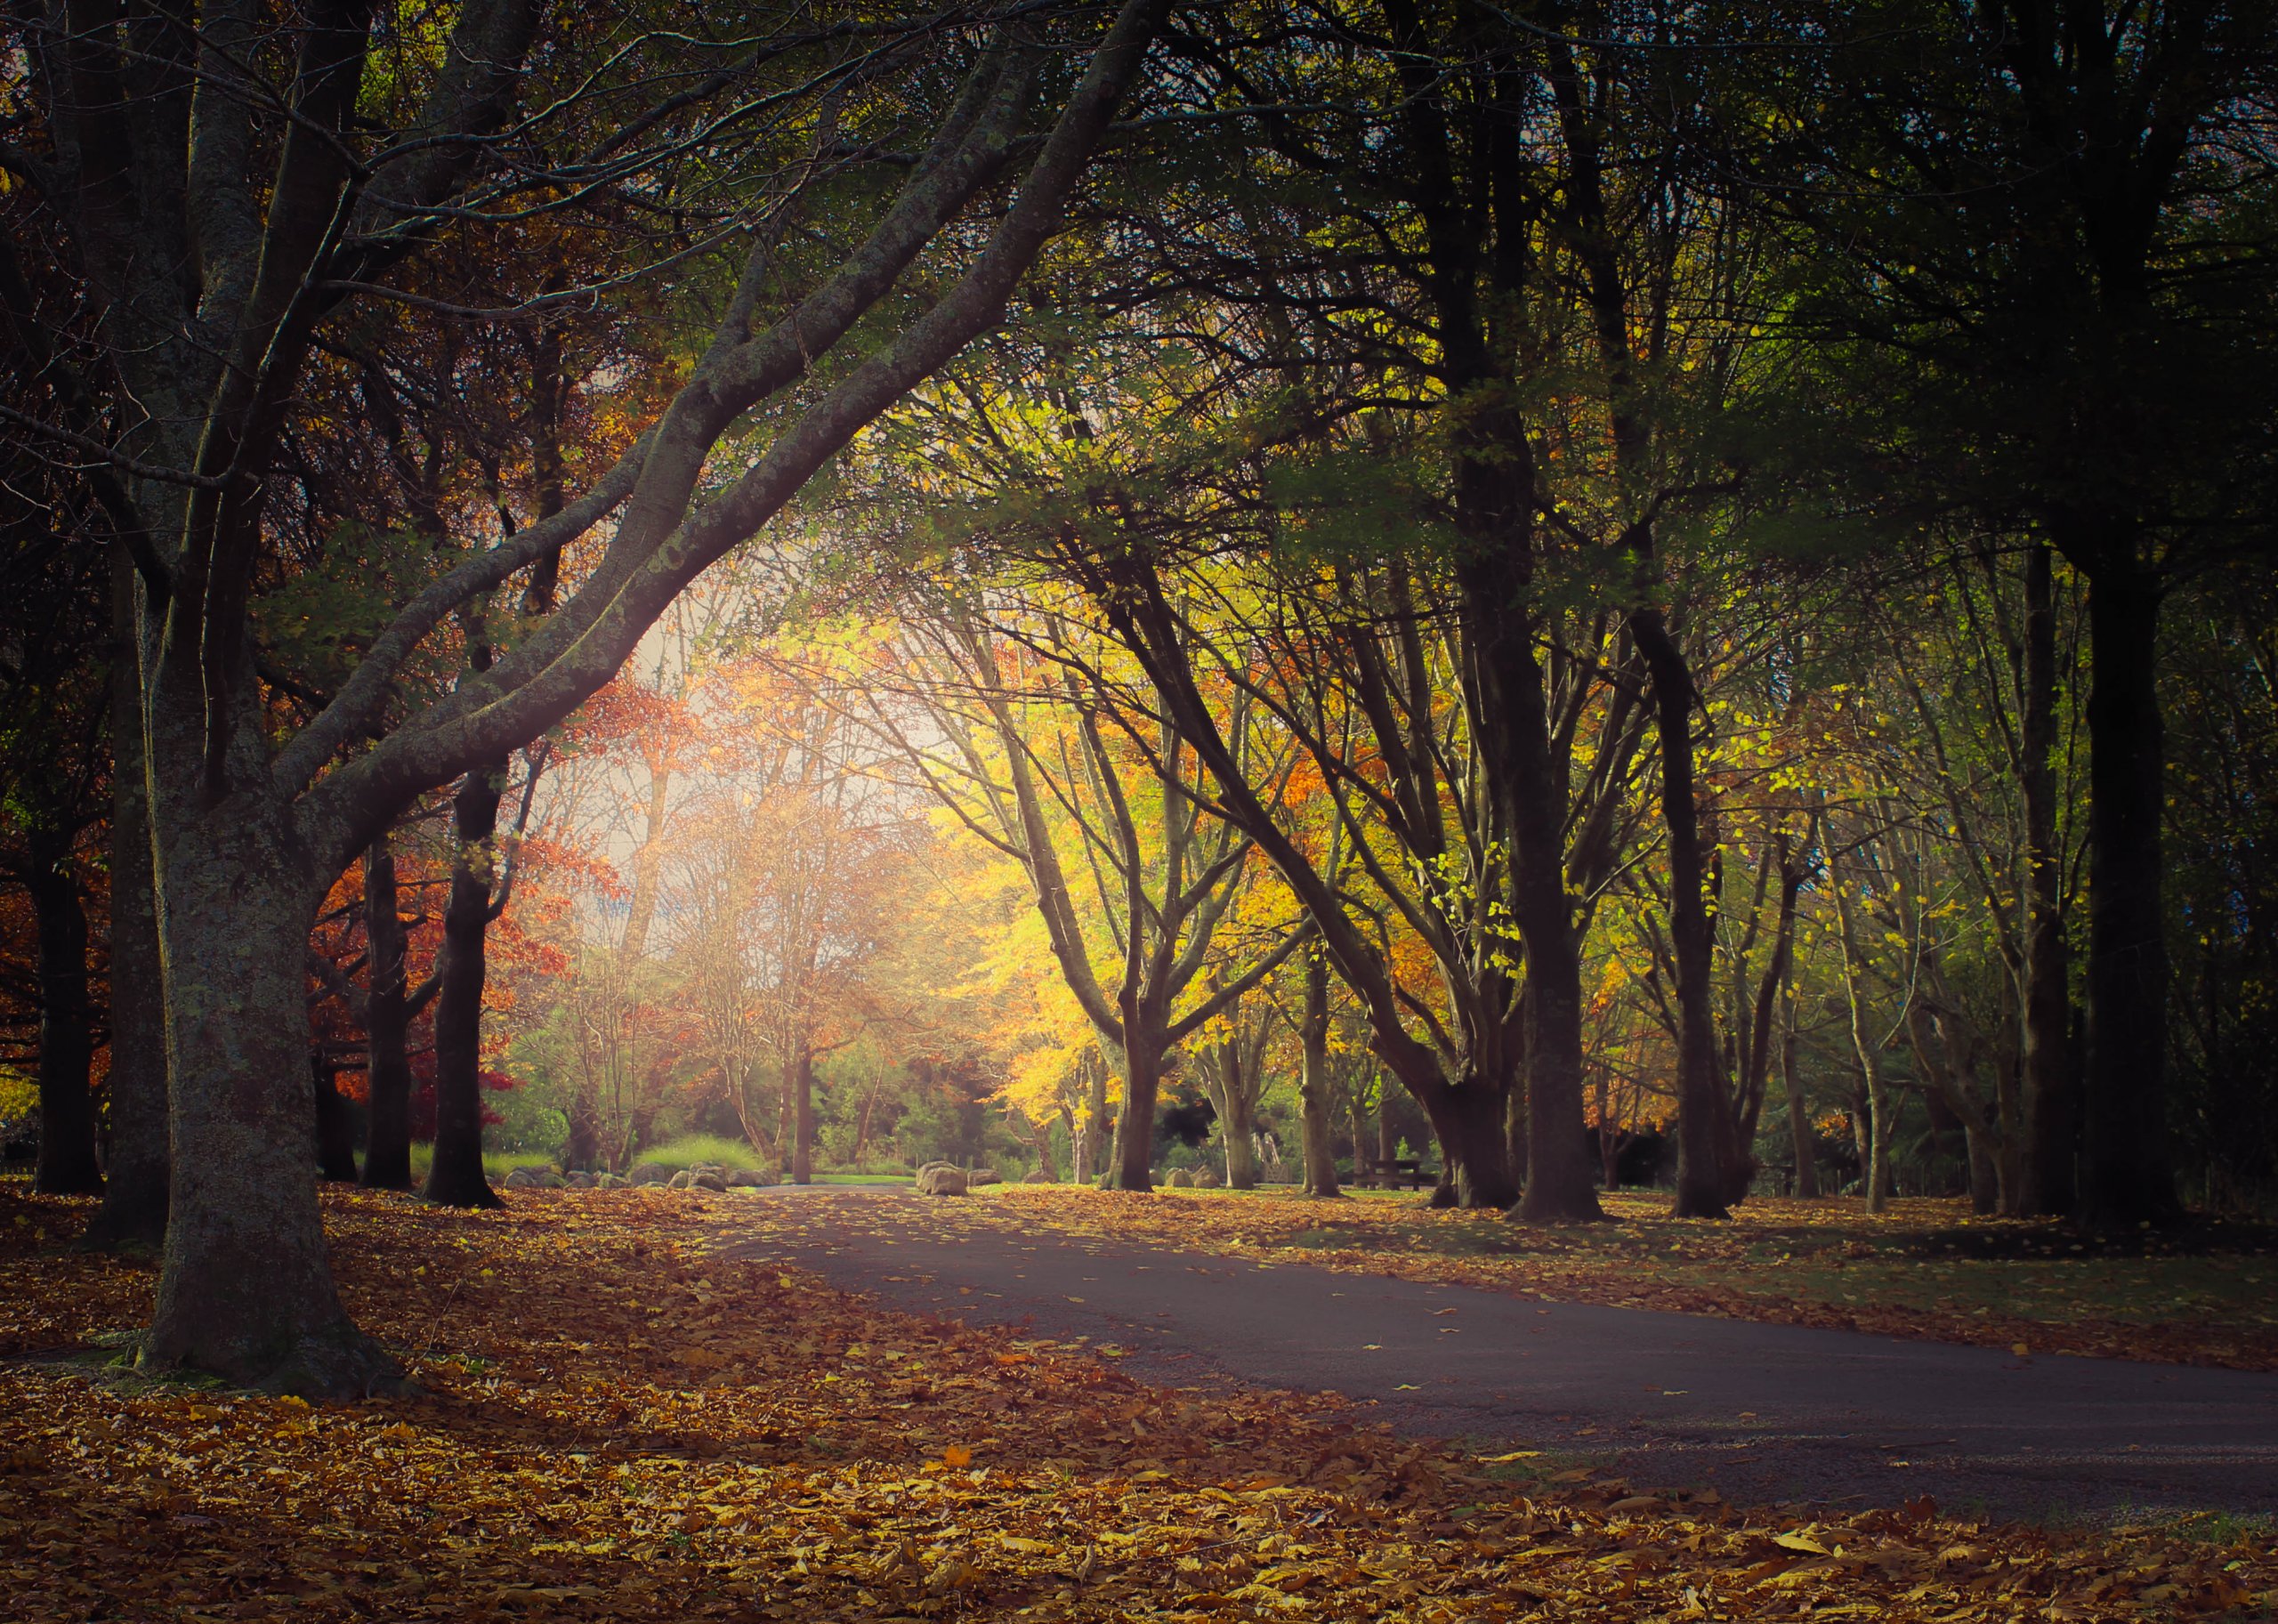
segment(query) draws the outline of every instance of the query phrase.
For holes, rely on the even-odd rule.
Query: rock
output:
[[[920,1164],[916,1170],[916,1175],[920,1177],[930,1170],[945,1168],[953,1168],[954,1164],[943,1159],[932,1159]]]
[[[1168,1188],[1190,1188],[1193,1186],[1193,1177],[1185,1168],[1172,1170],[1164,1182]]]
[[[626,1177],[626,1182],[633,1185],[645,1185],[668,1183],[674,1176],[675,1170],[661,1164],[650,1162],[636,1165]]]
[[[1002,1182],[999,1173],[994,1169],[975,1169],[965,1175],[969,1188],[976,1188]]]
[[[684,1169],[672,1174],[666,1182],[666,1188],[675,1190],[686,1189],[691,1185],[695,1176]]]
[[[687,1176],[690,1181],[688,1187],[723,1193],[729,1186],[722,1174],[709,1170],[698,1171],[691,1169]]]
[[[594,1178],[594,1187],[599,1189],[612,1190],[629,1187],[629,1181],[625,1177],[611,1172],[603,1172]]]
[[[1208,1167],[1196,1169],[1192,1177],[1192,1187],[1202,1189],[1212,1189],[1220,1187],[1222,1182],[1215,1170]]]
[[[738,1168],[729,1172],[724,1180],[729,1189],[771,1187],[775,1182],[771,1175],[762,1170],[751,1168]]]
[[[963,1196],[969,1192],[965,1175],[953,1166],[945,1163],[928,1166],[920,1171],[916,1187],[919,1193],[933,1196]]]
[[[1025,1184],[1054,1184],[1059,1183],[1048,1169],[1038,1168],[1025,1176],[1022,1182]]]
[[[510,1170],[500,1182],[503,1188],[518,1189],[532,1187],[529,1176],[532,1170],[527,1168],[518,1167]]]
[[[594,1175],[583,1171],[575,1171],[566,1176],[565,1184],[568,1188],[578,1190],[593,1189],[595,1185]]]
[[[687,1171],[694,1175],[710,1174],[724,1178],[729,1170],[723,1164],[705,1161],[690,1164]]]
[[[561,1189],[567,1187],[567,1180],[560,1172],[551,1168],[537,1168],[531,1169],[533,1183],[537,1187],[549,1189]]]

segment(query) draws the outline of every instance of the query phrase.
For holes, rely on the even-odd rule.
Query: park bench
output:
[[[1419,1159],[1370,1159],[1365,1164],[1370,1182],[1413,1189],[1437,1184],[1438,1174],[1425,1170]]]

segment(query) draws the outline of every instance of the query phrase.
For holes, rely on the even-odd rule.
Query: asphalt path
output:
[[[1733,1500],[1892,1506],[1929,1493],[1945,1511],[2113,1520],[2197,1510],[2278,1515],[2278,1375],[2064,1356],[2040,1357],[1845,1332],[1579,1304],[1207,1255],[1152,1251],[1084,1235],[942,1231],[915,1194],[829,1186],[763,1195],[773,1208],[764,1235],[731,1245],[731,1253],[795,1264],[901,1307],[1123,1348],[1132,1374],[1179,1387],[1235,1383],[1339,1393],[1408,1434],[1466,1441],[1484,1455],[1526,1448],[1611,1466],[1640,1486],[1715,1488]]]

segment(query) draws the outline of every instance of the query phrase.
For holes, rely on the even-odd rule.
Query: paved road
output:
[[[796,1221],[779,1207],[765,1238],[736,1244],[737,1254],[796,1264],[901,1306],[982,1322],[1029,1322],[1045,1334],[1116,1342],[1131,1348],[1133,1373],[1181,1386],[1221,1380],[1344,1393],[1409,1434],[1474,1440],[1488,1453],[1517,1447],[1615,1458],[1634,1483],[1717,1487],[1730,1499],[1880,1504],[1931,1493],[1949,1512],[1979,1506],[2004,1515],[2125,1515],[2205,1508],[2278,1515],[2278,1375],[2076,1358],[2020,1358],[1983,1349],[1592,1305],[1551,1305],[1486,1291],[1120,1246],[1086,1236],[937,1233],[923,1200],[906,1193],[828,1188],[790,1195]]]

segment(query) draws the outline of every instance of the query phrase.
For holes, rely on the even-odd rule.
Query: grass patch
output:
[[[678,1170],[700,1163],[714,1163],[731,1168],[756,1167],[761,1154],[743,1139],[714,1135],[686,1134],[642,1151],[635,1157],[635,1165],[651,1162]]]
[[[486,1177],[494,1184],[501,1183],[514,1168],[527,1167],[554,1167],[553,1156],[545,1151],[486,1151],[483,1158]],[[410,1167],[414,1190],[424,1185],[432,1168],[434,1150],[432,1143],[414,1143],[410,1151]]]

